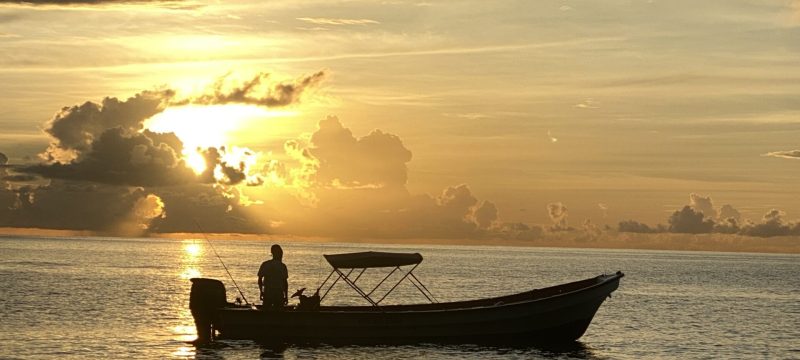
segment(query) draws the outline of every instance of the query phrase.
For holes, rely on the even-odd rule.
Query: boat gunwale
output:
[[[323,306],[318,309],[311,310],[292,308],[287,308],[284,312],[299,313],[373,313],[377,312],[388,313],[398,313],[413,312],[417,313],[436,312],[498,308],[548,300],[567,296],[597,288],[618,280],[626,275],[620,271],[612,274],[602,274],[594,277],[563,284],[511,294],[496,297],[429,304],[422,303],[416,304],[399,304],[379,306],[351,305]],[[596,281],[591,284],[566,291],[540,297],[536,296],[537,292],[555,291],[560,288],[568,288],[584,282],[589,282],[593,280]],[[223,311],[264,311],[259,308],[247,306],[233,306],[219,309]],[[502,299],[514,299],[514,301],[506,302]],[[475,303],[475,306],[464,306],[470,303]]]

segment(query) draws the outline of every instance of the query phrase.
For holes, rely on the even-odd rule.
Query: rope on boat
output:
[[[222,259],[217,252],[209,238],[207,236],[205,232],[198,222],[194,219],[192,219],[194,223],[198,228],[201,232],[216,256],[219,260],[223,267],[235,286],[243,300],[244,300],[245,304],[249,305],[249,303],[242,291],[238,285],[230,272]]]

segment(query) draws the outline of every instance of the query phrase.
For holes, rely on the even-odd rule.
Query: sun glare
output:
[[[297,113],[289,111],[275,111],[252,105],[230,104],[226,105],[191,105],[169,108],[149,119],[144,126],[148,130],[159,133],[173,132],[183,143],[184,147],[182,155],[187,164],[195,173],[199,174],[206,170],[206,163],[198,148],[218,147],[225,146],[232,149],[237,140],[231,137],[233,133],[250,127],[261,128],[256,121],[277,117],[292,116]]]

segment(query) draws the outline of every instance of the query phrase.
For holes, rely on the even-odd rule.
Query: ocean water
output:
[[[662,358],[698,359],[719,358],[800,358],[800,256],[795,255],[503,247],[378,245],[281,241],[290,275],[290,292],[303,286],[313,290],[330,271],[321,254],[374,250],[421,252],[425,259],[415,272],[440,301],[468,299],[512,293],[622,270],[626,275],[617,291],[603,304],[585,335],[572,346],[555,349],[422,344],[413,346],[290,346],[282,349],[268,348],[250,341],[223,341],[210,348],[196,348],[188,342],[196,337],[188,306],[189,278],[198,276],[218,278],[226,283],[229,301],[239,295],[211,248],[215,248],[250,302],[258,299],[256,275],[260,262],[267,259],[270,242],[234,240],[202,240],[70,238],[66,239],[0,237],[0,359],[182,358],[223,359],[283,358],[368,359],[464,358],[619,359]],[[331,304],[365,304],[342,283],[323,302]],[[411,285],[399,287],[386,301],[410,303],[424,300]],[[378,270],[369,270],[365,276],[380,279]]]

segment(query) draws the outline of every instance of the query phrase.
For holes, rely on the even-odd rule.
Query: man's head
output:
[[[275,244],[271,246],[271,250],[270,250],[273,257],[273,259],[282,260],[283,252],[281,246],[277,244]]]

